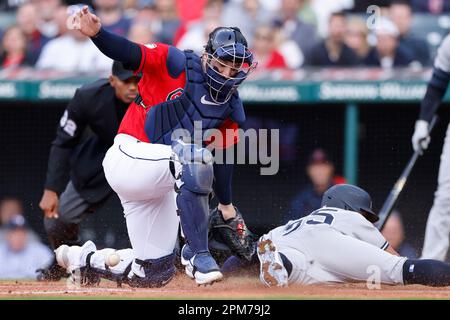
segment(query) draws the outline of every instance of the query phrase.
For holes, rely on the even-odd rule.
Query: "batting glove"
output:
[[[422,151],[427,149],[430,141],[429,130],[429,124],[427,121],[423,120],[417,120],[415,124],[415,130],[412,139],[412,143],[414,151],[420,151],[422,154]]]

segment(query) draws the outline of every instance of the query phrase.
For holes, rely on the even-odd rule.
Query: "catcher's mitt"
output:
[[[245,222],[237,208],[236,209],[236,217],[225,221],[220,210],[216,207],[210,214],[209,225],[209,241],[221,245],[226,249],[228,247],[232,254],[250,261],[255,251],[255,241],[256,237],[247,229]]]

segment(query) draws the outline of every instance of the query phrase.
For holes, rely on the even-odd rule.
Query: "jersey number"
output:
[[[307,224],[311,225],[322,224],[326,224],[331,225],[334,219],[334,217],[332,214],[321,211],[317,211],[317,212],[312,213],[306,223]]]
[[[319,210],[314,212],[308,216],[307,217],[296,220],[286,225],[285,229],[285,233],[282,235],[285,236],[293,232],[298,229],[305,223],[309,225],[326,224],[331,225],[334,219],[333,215],[323,210]]]

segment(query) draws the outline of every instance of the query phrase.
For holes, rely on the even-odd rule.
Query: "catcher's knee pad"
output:
[[[185,187],[192,192],[207,197],[212,190],[212,186],[214,177],[213,167],[212,164],[203,164],[193,163],[191,164],[183,164],[182,169],[181,181]]]
[[[204,148],[199,147],[194,144],[187,144],[178,140],[173,143],[172,148],[173,151],[182,165],[181,180],[183,185],[192,192],[200,194],[208,194],[212,191],[212,187],[214,175],[213,166],[213,157],[210,151]]]
[[[144,277],[139,277],[135,275],[130,278],[129,281],[130,286],[137,287],[162,287],[166,285],[172,279],[176,272],[175,263],[175,252],[166,256],[156,259],[151,259],[143,260],[135,259],[135,262],[140,265],[141,265],[144,271],[145,275]]]

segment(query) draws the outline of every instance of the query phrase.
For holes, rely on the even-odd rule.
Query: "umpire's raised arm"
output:
[[[90,12],[87,6],[84,6],[83,9],[71,17],[73,26],[86,36],[90,37],[93,42],[103,54],[114,60],[122,62],[126,67],[132,70],[138,70],[142,57],[140,46],[130,41],[125,38],[109,32],[102,28],[100,19],[94,14]]]

